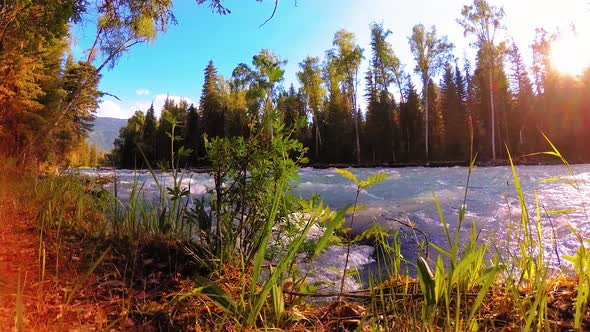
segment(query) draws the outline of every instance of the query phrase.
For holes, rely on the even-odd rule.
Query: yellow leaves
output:
[[[105,15],[101,15],[98,19],[97,25],[98,29],[104,29],[108,27],[108,24],[110,20],[110,16],[106,14]]]
[[[380,183],[387,179],[389,176],[388,174],[383,172],[379,172],[367,177],[365,180],[359,182],[357,176],[353,174],[349,171],[345,169],[336,169],[336,172],[352,182],[360,189],[365,189],[371,187]]]
[[[144,38],[149,41],[155,40],[157,33],[154,22],[148,15],[142,15],[135,18],[133,26],[134,31],[136,35]]]
[[[349,171],[345,169],[336,169],[336,172],[351,181],[356,185],[358,185],[358,180],[356,176]]]
[[[370,187],[371,187],[380,183],[387,179],[390,176],[387,174],[382,172],[378,172],[370,176],[365,180],[361,182],[359,186],[363,189]]]

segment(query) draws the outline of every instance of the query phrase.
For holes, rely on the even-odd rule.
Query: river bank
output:
[[[461,160],[439,161],[434,160],[426,162],[422,161],[408,162],[362,162],[358,163],[354,162],[334,163],[309,163],[301,166],[315,169],[344,168],[405,168],[420,167],[435,168],[458,167],[469,167],[470,160]],[[538,155],[533,156],[517,157],[512,162],[517,166],[541,166],[560,165],[561,161]],[[510,166],[510,160],[506,159],[495,159],[497,160],[476,161],[475,167],[481,167]],[[184,168],[185,170],[196,173],[207,173],[211,172],[211,168],[205,164],[204,166]],[[98,170],[117,170],[117,167],[103,165],[96,168]],[[581,160],[570,162],[571,165],[588,163],[588,161]],[[137,169],[140,171],[147,171],[150,169]]]
[[[109,218],[99,189],[104,183],[83,177],[63,175],[30,178],[20,185],[15,185],[8,197],[16,197],[27,188],[35,188],[26,199],[17,200],[37,203],[17,206],[28,211],[26,235],[7,222],[5,232],[17,234],[15,241],[27,235],[32,241],[26,241],[30,258],[15,255],[15,260],[26,262],[44,272],[46,277],[32,274],[36,280],[46,280],[42,299],[33,296],[25,287],[25,297],[31,303],[25,305],[24,316],[32,330],[52,324],[76,324],[85,328],[111,329],[131,331],[206,330],[225,330],[275,328],[287,330],[320,330],[327,331],[391,329],[413,330],[425,327],[436,330],[462,330],[473,328],[492,330],[549,328],[554,329],[571,329],[578,322],[583,329],[590,327],[590,313],[582,303],[577,304],[578,288],[584,276],[568,277],[545,269],[543,265],[529,265],[536,272],[516,278],[503,264],[482,261],[480,254],[495,252],[487,244],[461,239],[462,252],[441,254],[456,263],[440,267],[432,251],[415,279],[409,278],[403,270],[369,281],[365,289],[346,293],[319,291],[318,287],[299,277],[284,279],[280,284],[280,292],[263,300],[260,315],[250,322],[244,315],[248,312],[250,296],[258,297],[265,284],[263,280],[255,284],[254,293],[248,291],[252,275],[252,266],[239,267],[226,265],[219,268],[197,259],[200,247],[173,234],[143,230],[123,236],[111,231],[115,220]],[[503,256],[505,263],[520,269],[543,255]],[[399,250],[386,245],[379,249],[382,257],[395,261],[400,255]],[[45,301],[54,298],[54,307],[43,316],[35,309],[36,301]],[[522,245],[536,253],[543,249],[540,244],[523,239]],[[38,254],[39,245],[45,249],[45,264],[42,269]],[[11,303],[5,302],[6,319],[16,312]],[[382,190],[368,192],[366,199],[373,200]],[[274,304],[277,295],[283,299],[280,312]],[[375,173],[362,169],[359,176],[363,177]],[[320,173],[321,178],[336,179],[328,174]],[[131,203],[124,203],[125,211],[130,211]],[[428,177],[419,172],[414,175],[420,178]],[[342,246],[342,255],[346,255],[346,246]]]

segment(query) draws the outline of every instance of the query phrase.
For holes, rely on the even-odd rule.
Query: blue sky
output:
[[[104,97],[97,115],[121,118],[127,118],[137,110],[145,111],[153,101],[158,112],[167,95],[174,99],[185,98],[197,105],[203,82],[203,70],[211,58],[220,73],[228,78],[236,65],[242,62],[250,64],[252,57],[264,48],[270,49],[288,61],[284,85],[297,84],[296,74],[299,64],[307,55],[323,57],[326,50],[332,47],[332,40],[335,32],[343,28],[356,33],[358,44],[365,49],[365,57],[370,58],[369,27],[370,22],[382,22],[385,28],[393,32],[389,39],[396,53],[410,72],[415,65],[406,41],[414,24],[421,23],[427,26],[436,25],[439,34],[448,36],[455,45],[455,55],[473,57],[473,51],[469,45],[473,40],[464,37],[462,29],[456,22],[463,5],[471,2],[466,0],[296,0],[281,0],[275,17],[263,27],[258,27],[270,15],[274,1],[268,0],[259,3],[254,0],[227,0],[223,3],[233,12],[224,16],[211,13],[206,6],[197,6],[195,0],[176,0],[174,10],[178,23],[152,43],[134,47],[129,54],[123,56],[115,68],[104,72],[100,87],[104,91],[119,97],[120,101],[110,97]],[[572,23],[576,26],[579,42],[574,49],[567,49],[561,57],[568,57],[574,52],[581,54],[590,64],[590,50],[587,42],[590,38],[590,6],[586,0],[525,0],[511,1],[489,0],[494,4],[504,6],[506,13],[506,24],[509,34],[503,37],[514,38],[526,57],[530,57],[529,45],[534,37],[534,29],[541,26],[553,32],[558,27],[565,32]],[[74,54],[80,55],[94,35],[91,24],[82,27],[76,27]]]

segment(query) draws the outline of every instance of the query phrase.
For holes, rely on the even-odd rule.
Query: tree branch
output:
[[[263,23],[258,27],[261,28],[266,24],[275,16],[278,6],[279,0],[275,0],[274,7],[270,17],[267,18],[264,23]],[[296,1],[295,4],[296,6]]]
[[[109,96],[118,100],[119,101],[121,101],[121,99],[117,96],[116,95],[105,92],[103,92],[101,91],[102,94],[108,96]]]

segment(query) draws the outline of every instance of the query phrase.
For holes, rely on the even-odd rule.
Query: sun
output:
[[[561,37],[551,44],[551,63],[552,67],[562,74],[572,76],[577,76],[583,73],[590,65],[590,46],[578,36],[574,35],[567,35]]]

